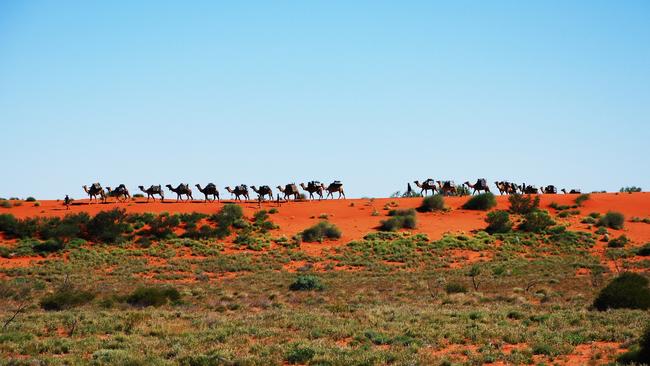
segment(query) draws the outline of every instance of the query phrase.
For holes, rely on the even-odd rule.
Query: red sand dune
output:
[[[320,215],[327,214],[330,222],[335,224],[343,231],[343,238],[329,245],[339,245],[362,237],[373,230],[386,215],[385,205],[395,203],[397,208],[415,208],[421,203],[421,198],[380,198],[376,199],[359,199],[287,202],[280,203],[266,202],[260,205],[256,202],[241,203],[246,215],[250,217],[256,210],[277,208],[279,213],[272,215],[272,221],[280,226],[279,234],[290,236],[318,222]],[[115,208],[124,208],[129,212],[157,212],[186,213],[191,212],[214,213],[222,207],[224,203],[206,203],[197,201],[177,203],[173,201],[147,203],[145,199],[140,198],[133,202],[124,203],[90,204],[85,200],[75,201],[67,211],[61,201],[40,201],[39,207],[29,202],[23,202],[21,206],[9,208],[0,208],[0,213],[11,213],[17,217],[48,216],[62,216],[68,213],[83,212],[94,214],[102,210],[109,210]],[[637,244],[650,243],[650,224],[628,222],[633,217],[650,217],[650,193],[636,193],[632,194],[620,193],[598,193],[591,196],[580,209],[581,215],[557,221],[570,223],[573,229],[583,229],[587,226],[579,223],[582,218],[592,212],[618,211],[626,215],[625,229],[619,232],[614,230],[614,235],[625,234]],[[448,212],[418,214],[418,227],[414,232],[425,233],[432,239],[438,239],[446,233],[466,232],[485,227],[485,212],[463,210],[459,208],[469,197],[446,197],[445,202],[452,210]],[[561,205],[572,205],[577,195],[541,195],[541,208],[547,208],[550,203],[555,202]],[[497,196],[497,209],[507,209],[509,205],[507,196]],[[371,215],[376,210],[380,216]]]

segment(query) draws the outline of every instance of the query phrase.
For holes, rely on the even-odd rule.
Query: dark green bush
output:
[[[457,293],[466,293],[467,291],[467,287],[462,284],[454,282],[449,282],[445,287],[445,289],[446,293],[450,294]]]
[[[623,214],[619,212],[609,211],[605,215],[601,216],[596,226],[602,226],[610,228],[619,230],[623,228],[625,220],[625,218]]]
[[[299,275],[295,280],[289,287],[290,290],[295,291],[310,291],[314,290],[321,291],[325,289],[325,286],[321,282],[319,278],[313,275]]]
[[[650,243],[646,243],[646,244],[639,248],[638,249],[635,253],[639,256],[650,256]]]
[[[524,215],[534,211],[538,210],[540,201],[540,197],[536,195],[534,197],[531,195],[526,195],[514,194],[509,196],[510,212]]]
[[[444,210],[444,199],[443,195],[437,194],[433,194],[435,195],[425,197],[422,201],[421,205],[417,208],[419,212],[430,212]]]
[[[60,311],[83,305],[93,300],[95,296],[93,293],[75,289],[69,285],[58,289],[53,293],[47,295],[40,300],[40,305],[44,310],[53,311]]]
[[[513,225],[510,219],[508,211],[502,210],[497,210],[488,213],[485,220],[488,224],[486,232],[493,234],[494,233],[506,233],[511,231]]]
[[[315,356],[316,352],[312,349],[308,347],[295,346],[289,350],[286,355],[285,360],[290,364],[305,364],[309,361]]]
[[[31,197],[28,197],[24,200],[27,202],[35,202],[36,200],[35,198],[30,196]]]
[[[472,210],[488,210],[496,206],[497,204],[495,196],[492,193],[488,192],[474,196],[467,201],[462,207],[463,209]]]
[[[650,290],[648,287],[648,279],[641,275],[630,272],[625,272],[611,281],[606,287],[601,290],[593,304],[596,309],[602,311],[609,309],[627,308],[632,309],[640,309],[645,310],[650,308]]]
[[[151,236],[157,239],[167,239],[175,237],[174,230],[179,226],[181,221],[179,215],[171,215],[167,213],[162,213],[156,217],[149,223],[149,227],[146,231],[145,229],[142,234]]]
[[[301,234],[302,240],[305,242],[321,242],[325,239],[337,239],[341,237],[341,232],[335,225],[330,223],[326,221],[322,221],[317,224],[309,228],[304,230]]]
[[[173,303],[180,301],[181,295],[174,287],[139,287],[126,298],[127,303],[134,306],[141,307],[147,307],[151,306],[158,307],[164,305],[169,301]]]
[[[555,224],[555,223],[550,216],[547,211],[534,211],[525,215],[524,220],[519,228],[524,231],[537,233],[541,232],[545,230],[549,227]]]
[[[126,221],[126,211],[123,209],[115,209],[108,211],[101,211],[88,222],[87,229],[87,239],[94,242],[107,243],[112,243],[124,241],[124,235],[130,230],[130,226]]]

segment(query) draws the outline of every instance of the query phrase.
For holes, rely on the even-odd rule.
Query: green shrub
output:
[[[610,248],[623,248],[629,241],[629,240],[625,235],[621,235],[620,237],[613,239],[609,240],[608,245],[606,245]]]
[[[549,215],[547,211],[534,211],[525,215],[524,220],[519,228],[524,231],[537,233],[541,232],[545,230],[549,227],[555,224],[555,223]]]
[[[538,210],[540,202],[540,197],[536,195],[534,197],[531,195],[526,195],[514,194],[510,195],[508,199],[510,204],[510,212],[524,215],[534,211]]]
[[[209,220],[212,222],[217,224],[217,228],[215,232],[216,237],[221,239],[227,237],[231,233],[229,228],[236,226],[242,226],[240,222],[243,222],[243,210],[240,205],[232,204],[227,204],[218,212],[210,216]]]
[[[124,234],[130,230],[130,226],[126,221],[126,211],[123,209],[115,209],[108,211],[101,211],[88,222],[87,229],[87,239],[91,241],[103,243],[112,243],[124,241]]]
[[[304,230],[301,234],[302,240],[306,242],[321,242],[325,239],[339,239],[341,236],[341,231],[335,225],[330,223],[326,221],[322,221],[317,224],[309,228]]]
[[[158,239],[169,239],[175,237],[174,231],[180,224],[180,215],[171,215],[167,213],[162,213],[156,216],[149,224],[149,228],[143,231],[142,234],[151,236]]]
[[[508,211],[502,210],[497,210],[488,213],[485,220],[488,224],[486,232],[493,234],[494,233],[506,233],[511,231],[513,225],[510,219]]]
[[[580,194],[575,200],[576,205],[581,206],[586,201],[590,199],[590,195],[588,194]]]
[[[447,294],[462,293],[466,293],[467,289],[465,285],[458,283],[455,282],[451,282],[447,284],[446,283],[445,290]]]
[[[462,207],[463,209],[472,210],[488,210],[496,206],[497,204],[495,196],[492,193],[488,192],[474,196],[467,201]]]
[[[29,197],[28,197],[24,200],[27,202],[34,202],[37,200],[33,197],[31,196]]]
[[[314,291],[312,290],[320,291],[324,290],[325,286],[321,282],[319,278],[313,275],[299,275],[295,280],[289,287],[290,290],[295,291]]]
[[[4,200],[0,202],[0,207],[7,208],[9,208],[13,207],[13,206],[10,201]]]
[[[139,287],[126,298],[127,303],[134,306],[141,307],[147,307],[151,306],[158,307],[164,305],[169,301],[174,303],[180,301],[181,295],[174,287]]]
[[[85,291],[77,290],[70,286],[66,286],[58,289],[53,293],[47,295],[41,299],[40,304],[41,308],[48,311],[60,311],[83,305],[93,300],[95,296],[93,293]]]
[[[639,256],[650,256],[650,243],[647,243],[641,247],[637,249],[636,254]]]
[[[277,208],[272,208],[267,212],[270,214],[275,214],[279,212]]]
[[[605,215],[601,216],[596,226],[602,226],[610,228],[619,230],[623,228],[625,220],[625,218],[623,214],[619,212],[609,211]]]
[[[634,309],[640,309],[645,310],[650,308],[650,290],[648,287],[648,279],[638,274],[629,272],[625,272],[611,281],[606,287],[601,290],[593,304],[596,309],[602,311],[609,309],[625,308]]]
[[[290,364],[305,364],[309,361],[315,356],[316,352],[312,349],[308,347],[295,346],[289,350],[286,355],[285,360]]]
[[[433,194],[435,195],[424,197],[418,209],[419,212],[430,212],[444,210],[444,199],[443,195],[437,194]]]
[[[386,220],[382,220],[378,229],[381,231],[396,231],[403,228],[412,229],[416,227],[416,214],[415,210],[411,209],[403,209],[399,210],[393,210],[389,211],[388,215],[392,217]]]

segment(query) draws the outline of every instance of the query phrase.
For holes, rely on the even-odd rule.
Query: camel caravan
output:
[[[291,183],[284,186],[277,186],[277,200],[299,200],[305,198],[309,193],[309,199],[313,200],[317,196],[319,200],[323,199],[334,198],[334,194],[338,194],[338,198],[346,198],[341,181],[336,180],[327,186],[319,181],[312,181],[298,185]],[[89,203],[107,202],[109,198],[115,198],[117,202],[125,202],[133,198],[126,186],[121,184],[113,190],[109,187],[102,187],[100,183],[94,183],[89,186],[83,185],[83,189],[89,197]],[[165,185],[166,189],[176,195],[176,202],[185,201],[189,202],[194,200],[192,189],[188,183],[181,183],[175,187],[170,184]],[[220,201],[220,194],[215,183],[209,183],[203,187],[199,184],[195,185],[196,189],[204,195],[204,202]],[[162,203],[166,197],[162,185],[152,185],[146,188],[140,184],[139,189],[147,197],[147,201],[159,199]],[[228,186],[224,187],[236,201],[247,201],[251,200],[248,186],[243,183],[232,188]],[[274,196],[273,191],[270,186],[264,185],[257,187],[253,185],[249,187],[257,196],[257,201],[273,200]],[[305,194],[301,193],[298,187],[302,188]]]
[[[420,194],[425,196],[430,192],[433,194],[440,194],[448,196],[458,195],[462,195],[468,192],[473,195],[477,193],[486,193],[491,192],[488,184],[486,178],[480,178],[473,184],[468,181],[464,182],[462,185],[458,186],[452,181],[442,181],[429,178],[421,182],[417,180],[413,182],[420,190]],[[495,181],[495,185],[500,195],[507,194],[507,195],[516,194],[557,194],[558,190],[554,185],[542,186],[540,188],[524,183],[520,185],[506,181]],[[572,189],[568,191],[562,188],[561,192],[565,194],[579,194],[582,192],[578,189]],[[407,191],[412,192],[411,187],[409,183]],[[461,188],[467,187],[466,190]]]

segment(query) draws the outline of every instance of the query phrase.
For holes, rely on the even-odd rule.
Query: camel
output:
[[[177,201],[175,202],[182,201],[182,195],[186,195],[188,201],[193,200],[191,188],[190,189],[189,184],[185,184],[181,183],[175,188],[172,187],[170,183],[165,186],[171,191],[177,194]]]
[[[479,179],[478,179],[474,185],[470,184],[468,180],[462,184],[469,186],[468,187],[473,189],[472,195],[473,195],[477,192],[481,193],[482,192],[489,193],[490,191],[489,186],[488,188],[487,181],[483,178]]]
[[[110,197],[114,197],[119,201],[124,202],[129,199],[131,198],[131,196],[128,190],[124,184],[120,184],[115,190],[111,190],[111,188],[107,186],[106,189],[106,198]]]
[[[210,202],[209,196],[212,196],[212,202],[216,201],[215,200],[219,201],[220,200],[219,193],[218,189],[214,183],[209,183],[204,187],[206,188],[201,188],[200,184],[195,185],[200,192],[204,194],[206,202]]]
[[[524,183],[518,188],[520,189],[522,194],[538,194],[539,192],[539,190],[535,187],[531,185],[526,185],[526,183]]]
[[[293,196],[295,201],[296,200],[300,198],[300,196],[299,191],[295,183],[291,183],[293,184],[286,184],[284,188],[284,190],[281,186],[277,186],[277,188],[280,192],[284,194],[284,199],[288,201],[290,197]]]
[[[498,190],[500,195],[502,195],[505,193],[507,193],[507,188],[505,184],[505,182],[497,181],[494,182],[494,183]]]
[[[324,189],[321,183],[316,181],[309,181],[306,187],[304,183],[300,184],[301,188],[309,193],[310,199],[314,199],[314,193],[318,194],[319,195],[319,199],[320,201],[323,197],[323,191]]]
[[[421,188],[421,190],[420,194],[422,194],[426,197],[428,190],[431,190],[434,195],[438,189],[434,180],[430,178],[428,179],[421,183],[417,180],[413,182],[415,183],[417,187]]]
[[[258,200],[260,201],[264,201],[264,197],[268,195],[270,200],[273,200],[273,194],[271,189],[268,185],[264,185],[259,187],[259,189],[258,190],[255,186],[251,186],[251,188],[257,195],[258,193]]]
[[[226,190],[232,194],[234,194],[236,200],[241,200],[240,196],[243,196],[246,200],[250,200],[249,195],[248,188],[247,186],[242,184],[243,185],[236,186],[234,190],[229,187],[225,187]]]
[[[571,189],[568,193],[567,190],[563,188],[561,191],[565,194],[581,194],[581,190],[579,189]]]
[[[456,187],[453,181],[443,181],[445,182],[440,181],[436,181],[439,187],[438,188],[438,192],[439,192],[444,195],[455,195],[457,192]]]
[[[557,193],[557,189],[556,187],[552,185],[547,185],[549,186],[541,186],[540,188],[540,192],[544,194],[555,194]]]
[[[164,202],[164,193],[162,189],[161,185],[152,185],[148,188],[144,190],[144,186],[141,185],[137,187],[143,192],[147,194],[147,203],[151,197],[155,203],[155,195],[159,195],[162,202],[163,200]]]
[[[328,192],[326,198],[326,199],[331,196],[333,199],[333,194],[337,192],[339,193],[338,200],[342,197],[345,199],[345,194],[343,188],[343,184],[339,181],[334,181],[334,182],[330,184],[326,189],[322,183],[321,186]]]
[[[100,183],[93,183],[89,189],[86,185],[82,186],[84,190],[89,196],[89,202],[90,204],[94,198],[96,202],[98,202],[98,197],[102,199],[104,202],[106,198],[105,193],[105,192],[101,186]]]

